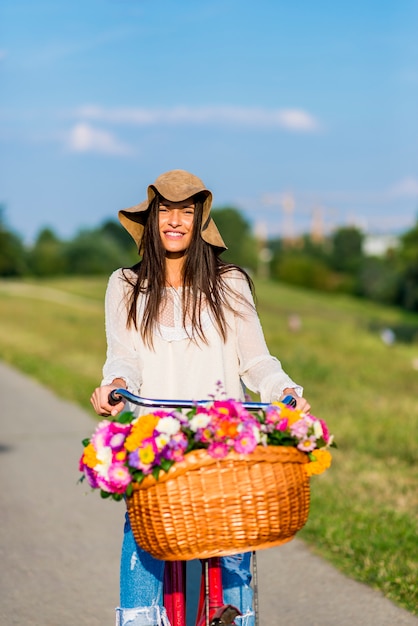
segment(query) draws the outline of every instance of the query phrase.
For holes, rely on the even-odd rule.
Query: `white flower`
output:
[[[168,444],[170,440],[170,436],[165,433],[161,434],[155,438],[155,442],[158,450],[160,451]]]
[[[257,426],[253,425],[252,428],[254,438],[258,445],[260,443],[261,433],[260,434],[260,430]]]
[[[267,445],[268,441],[268,438],[267,433],[264,433],[260,432],[260,439],[259,443],[263,445]]]
[[[96,457],[99,462],[93,469],[101,476],[106,477],[109,468],[112,462],[112,449],[107,446],[102,446],[96,453]]]
[[[172,416],[168,416],[160,419],[155,429],[159,432],[172,436],[179,432],[180,428],[180,424],[178,420]]]
[[[313,425],[313,429],[315,437],[318,439],[322,437],[323,437],[323,429],[321,424],[320,421],[314,421]]]
[[[209,424],[211,420],[210,416],[206,414],[201,413],[196,415],[191,419],[190,423],[190,427],[193,432],[197,432],[199,429],[203,429]]]

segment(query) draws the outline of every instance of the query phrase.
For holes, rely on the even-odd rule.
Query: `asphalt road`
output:
[[[1,398],[0,421],[0,513],[0,626],[112,626],[114,622],[114,608],[118,603],[119,556],[125,505],[102,499],[78,483],[78,459],[82,451],[81,440],[90,435],[94,427],[93,417],[77,407],[58,398],[49,391],[16,371],[0,363],[0,388]],[[395,606],[379,593],[348,579],[315,555],[298,539],[283,546],[258,552],[260,599],[260,626],[418,626],[418,618]],[[189,569],[197,572],[197,566],[192,564]]]

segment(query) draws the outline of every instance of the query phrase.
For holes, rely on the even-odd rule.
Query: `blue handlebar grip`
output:
[[[292,395],[288,394],[290,395],[286,395],[281,401],[282,403],[290,406],[294,408],[295,408],[297,403],[295,398]]]

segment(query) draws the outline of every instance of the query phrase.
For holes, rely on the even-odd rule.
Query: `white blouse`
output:
[[[268,350],[249,286],[244,276],[235,270],[224,275],[224,279],[242,298],[230,295],[233,311],[226,310],[227,340],[223,340],[207,308],[202,311],[202,325],[208,343],[190,337],[190,328],[183,328],[182,291],[171,287],[166,288],[166,299],[154,337],[154,345],[151,349],[143,340],[139,331],[132,326],[127,329],[127,299],[130,288],[120,268],[110,276],[105,299],[105,312],[107,347],[107,357],[103,370],[102,385],[109,384],[116,378],[123,378],[130,392],[149,398],[202,400],[214,395],[220,384],[225,397],[243,400],[246,387],[259,394],[262,402],[269,402],[280,398],[285,387],[295,388],[297,395],[302,395],[302,389],[283,371],[280,361],[271,355]],[[138,321],[142,317],[145,304],[145,296],[140,294],[138,298]]]

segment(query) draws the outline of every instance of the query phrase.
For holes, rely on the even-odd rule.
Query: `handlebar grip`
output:
[[[108,401],[111,406],[114,406],[118,404],[122,401],[122,397],[117,393],[115,389],[110,392],[108,397]]]
[[[289,394],[290,395],[286,395],[281,402],[294,408],[295,408],[297,404],[296,400],[293,396]]]

